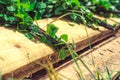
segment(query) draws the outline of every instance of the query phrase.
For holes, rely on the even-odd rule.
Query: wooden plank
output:
[[[111,74],[111,78],[112,77],[114,78],[111,80],[116,80],[116,77],[118,77],[118,73],[117,75],[115,75],[120,69],[120,48],[119,50],[120,46],[120,31],[118,32],[117,32],[116,36],[111,37],[104,41],[103,41],[92,48],[93,49],[92,53],[91,53],[91,50],[88,50],[84,52],[82,52],[82,55],[80,55],[81,58],[84,62],[89,68],[93,73],[95,73],[97,69],[103,77],[107,79],[107,72],[105,68],[107,66]],[[76,64],[72,61],[74,60],[71,60],[69,61],[64,64],[60,66],[55,69],[57,74],[60,76],[58,76],[58,77],[63,80],[79,80],[78,76],[75,70],[75,68],[77,69],[79,68],[76,68]],[[77,58],[77,61],[81,69],[84,76],[85,76],[85,80],[89,79],[90,80],[94,80],[91,76],[91,74],[89,72]],[[49,80],[49,77],[47,75],[43,77],[42,78],[40,74],[35,74],[37,75],[33,75],[32,79],[39,80]],[[94,63],[96,66],[94,67],[92,63],[91,54],[93,57]],[[66,77],[61,76],[58,74],[61,74],[65,76]],[[96,74],[95,75],[97,78]],[[68,79],[65,78],[67,77]]]
[[[110,20],[111,20],[119,24],[120,24],[120,22],[119,18],[110,18]]]
[[[0,68],[2,71],[2,73],[3,77],[7,77],[11,76],[19,78],[22,78],[31,74],[43,68],[43,67],[36,63],[39,62],[45,63],[46,58],[50,58],[53,63],[55,63],[59,61],[58,57],[57,52],[53,50],[53,49],[46,45],[42,43],[36,42],[38,43],[33,42],[30,40],[29,40],[22,34],[13,30],[7,29],[3,27],[0,27],[0,63]],[[77,50],[80,50],[88,46],[88,41],[87,43],[88,36],[87,38],[85,26],[82,26],[84,25],[74,23],[74,26],[70,26],[69,23],[70,21],[61,19],[53,23],[58,27],[59,27],[59,31],[57,33],[58,37],[59,36],[62,34],[68,34],[69,38],[69,41],[67,42],[72,42],[73,39],[77,45]],[[94,43],[102,39],[112,35],[113,34],[111,30],[106,29],[102,27],[98,27],[100,28],[100,31],[91,29],[92,28],[87,28],[87,31],[91,40],[92,43]],[[43,27],[48,23],[55,19],[56,18],[49,18],[51,19],[46,19],[38,21],[37,21],[41,28],[45,29],[47,27]],[[112,22],[111,24],[113,24]]]

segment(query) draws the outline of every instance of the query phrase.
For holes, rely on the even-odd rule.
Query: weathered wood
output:
[[[0,69],[2,70],[2,74],[4,78],[7,77],[12,76],[18,78],[22,78],[27,76],[43,68],[43,67],[38,64],[39,62],[41,63],[45,63],[46,59],[49,59],[54,63],[58,62],[59,60],[58,56],[56,51],[55,51],[51,48],[43,43],[37,42],[36,43],[31,41],[32,40],[28,40],[23,34],[13,30],[2,27],[0,27]],[[58,37],[59,36],[62,34],[68,34],[69,39],[68,42],[72,42],[74,39],[74,41],[77,45],[77,51],[78,51],[88,46],[88,37],[86,32],[86,28],[90,39],[92,43],[92,44],[109,36],[113,35],[113,31],[109,30],[99,26],[99,30],[94,30],[90,28],[87,28],[84,26],[80,24],[73,23],[74,25],[75,26],[70,26],[69,23],[71,23],[70,21],[61,19],[53,23],[54,24],[59,28],[59,29],[57,33]],[[55,18],[49,18],[51,19],[46,19],[37,21],[37,22],[41,28],[46,29],[45,25],[46,25],[53,20],[55,20]],[[115,22],[111,21],[110,24],[115,24]]]
[[[100,77],[102,76],[107,80],[108,75],[107,73],[106,66],[108,67],[110,74],[111,72],[111,77],[112,79],[110,80],[119,80],[118,75],[119,74],[115,75],[120,69],[120,48],[119,50],[120,46],[120,31],[118,31],[116,35],[106,39],[103,41],[98,42],[98,44],[97,44],[93,47],[92,48],[92,54],[90,49],[85,50],[87,51],[81,52],[77,52],[81,54],[80,56],[81,58],[84,62],[94,74],[97,79],[97,72],[95,71],[99,71],[100,73]],[[74,60],[68,60],[67,62],[62,65],[59,66],[55,68],[56,72],[59,76],[56,77],[58,77],[62,80],[80,80],[77,74],[76,70],[78,70],[79,71],[77,67],[76,68],[76,64],[72,61]],[[81,68],[83,75],[84,77],[85,75],[85,80],[94,80],[90,73],[89,72],[81,62],[77,58],[77,63],[78,63],[80,68]],[[37,73],[32,75],[32,79],[37,80],[49,80],[49,76],[48,75],[44,76],[39,73],[41,72],[37,72]],[[94,59],[94,63],[95,65],[94,67],[92,63],[93,61]],[[66,77],[61,76],[60,74],[64,75]],[[93,60],[92,59],[93,56]],[[100,78],[99,80],[101,80]],[[54,77],[53,78],[54,80]]]

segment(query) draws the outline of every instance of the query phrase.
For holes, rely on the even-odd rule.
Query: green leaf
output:
[[[42,42],[45,42],[46,43],[47,38],[42,34],[37,34],[41,37],[40,38],[39,40]]]
[[[57,44],[55,44],[56,47],[62,45],[66,43],[62,41]]]
[[[51,37],[55,38],[56,35],[55,35],[58,30],[58,29],[55,25],[51,24],[50,23],[47,27],[46,34],[50,35]]]
[[[47,7],[46,3],[42,2],[38,2],[37,7],[40,9],[46,8]]]
[[[33,26],[30,27],[32,33],[36,33],[40,30],[39,29],[38,27],[33,27],[35,26],[31,27]]]
[[[22,0],[21,3],[21,7],[22,5],[23,9],[29,11],[30,9],[30,1],[28,0]]]
[[[64,12],[62,11],[65,10],[63,6],[62,5],[58,7],[55,9],[55,15],[60,15]]]
[[[0,13],[0,17],[3,17],[3,15],[4,14]]]
[[[10,25],[6,23],[2,26],[8,27]]]
[[[42,2],[41,3],[41,8],[46,8],[47,7],[46,3]]]
[[[117,73],[120,77],[120,69]]]
[[[36,0],[31,0],[30,4],[30,8],[28,9],[33,10],[34,9],[36,4]]]
[[[45,9],[43,8],[39,10],[39,12],[42,16],[45,12]]]
[[[8,21],[9,19],[8,15],[4,14],[4,17],[5,21]]]
[[[77,21],[78,16],[74,13],[71,15],[70,14],[70,18],[74,21]]]
[[[48,0],[48,3],[51,4],[52,3],[53,4],[57,3],[57,0]]]
[[[13,15],[22,19],[24,18],[24,14],[23,14],[17,13],[19,14],[15,14]]]
[[[52,14],[46,14],[46,15],[44,16],[48,18],[52,16]]]
[[[11,5],[13,6],[9,6],[7,7],[8,11],[15,11],[16,10],[15,6]]]
[[[34,20],[42,19],[42,18],[41,14],[37,11],[35,11],[33,12],[35,13]]]
[[[25,12],[25,10],[21,7],[20,7],[17,12],[14,13],[14,16],[17,17],[21,18],[22,19],[26,16],[28,15],[25,15],[29,13]]]
[[[24,14],[25,17],[23,19],[24,22],[33,22],[33,20],[27,13],[26,15]]]
[[[10,16],[9,19],[10,23],[11,22],[15,21],[15,17]]]
[[[25,36],[29,39],[34,39],[33,35],[32,35],[29,33],[25,33]]]
[[[50,13],[46,15],[52,15],[54,14],[50,14],[53,10],[54,6],[52,5],[48,5],[46,8],[47,13]]]
[[[64,60],[66,57],[66,53],[68,52],[64,49],[62,49],[59,51],[59,55],[60,59]]]
[[[0,4],[5,4],[5,2],[0,0]]]
[[[80,1],[78,0],[72,0],[72,3],[76,4],[77,7],[80,7]]]
[[[68,40],[68,35],[66,34],[62,34],[60,37],[61,39],[67,42]]]

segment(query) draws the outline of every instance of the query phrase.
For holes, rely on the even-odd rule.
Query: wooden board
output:
[[[54,63],[55,63],[59,61],[58,56],[56,51],[55,51],[51,48],[43,43],[39,43],[39,42],[36,43],[29,40],[22,34],[13,30],[8,29],[3,27],[0,27],[0,68],[2,72],[3,77],[8,77],[10,76],[19,78],[23,78],[43,68],[44,67],[40,66],[37,62],[45,63],[47,57],[49,59]],[[58,37],[59,36],[62,34],[68,34],[69,38],[69,41],[67,42],[71,42],[73,39],[77,45],[77,50],[80,50],[88,46],[88,44],[87,39],[88,39],[85,26],[74,23],[74,26],[70,26],[69,23],[70,21],[61,19],[53,23],[58,27],[59,27],[59,31],[57,33]],[[113,35],[113,31],[106,29],[102,27],[98,27],[100,28],[100,31],[91,29],[92,28],[87,28],[87,31],[91,40],[92,44],[96,42],[109,36]],[[48,23],[55,19],[56,18],[49,18],[51,19],[46,19],[38,21],[37,21],[41,28],[45,29],[47,27],[43,27]],[[110,21],[110,24],[114,24],[116,22],[111,23]]]
[[[104,80],[108,80],[107,77],[108,76],[107,73],[106,66],[108,67],[110,74],[111,72],[111,77],[113,77],[119,70],[120,72],[120,48],[119,50],[120,46],[120,31],[118,32],[117,32],[116,36],[113,36],[109,38],[106,39],[108,40],[105,40],[101,42],[100,42],[93,47],[91,48],[93,49],[92,54],[90,49],[89,49],[83,52],[77,52],[81,54],[80,56],[81,58],[84,62],[95,75],[97,78],[96,73],[96,68],[104,78],[107,78]],[[58,75],[57,77],[61,79],[62,80],[81,80],[78,77],[77,72],[76,74],[75,67],[77,71],[79,69],[77,68],[75,62],[74,64],[73,60],[70,60],[68,61],[62,65],[58,67],[55,68],[56,72]],[[85,75],[85,80],[94,80],[90,73],[89,72],[77,58],[77,63],[78,63],[82,71],[83,75],[84,77]],[[48,75],[44,76],[40,74],[40,72],[35,73],[37,74],[32,75],[32,79],[35,80],[49,80],[49,76]],[[94,60],[95,67],[93,66],[91,57],[93,56],[93,60]],[[115,79],[115,77],[112,79],[110,80],[117,80],[119,79]],[[66,77],[61,76],[60,74],[64,75]],[[54,80],[54,77],[53,78]]]

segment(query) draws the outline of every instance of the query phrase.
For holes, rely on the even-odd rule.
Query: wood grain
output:
[[[14,77],[19,78],[23,78],[30,75],[30,74],[34,73],[39,70],[43,68],[43,67],[38,64],[38,62],[41,63],[45,64],[46,59],[49,59],[54,63],[58,62],[59,60],[57,53],[57,52],[50,47],[44,44],[45,43],[36,42],[36,43],[26,38],[23,34],[18,32],[11,29],[8,29],[1,26],[0,29],[0,69],[2,70],[2,74],[4,78],[11,76]],[[53,23],[54,24],[59,28],[57,35],[59,36],[62,34],[67,34],[69,38],[68,42],[72,42],[73,39],[77,45],[77,51],[78,51],[88,46],[88,37],[86,31],[86,29],[89,35],[90,41],[91,39],[92,44],[109,36],[113,35],[113,31],[106,29],[100,26],[98,26],[99,28],[99,30],[94,30],[90,28],[85,28],[87,27],[81,24],[78,24],[71,22],[70,21],[65,19],[61,19]],[[50,19],[45,19],[37,21],[37,22],[42,29],[46,30],[45,24],[46,25],[50,22],[56,19],[54,18],[48,18]],[[115,22],[110,20],[110,24],[115,24]],[[75,24],[73,25],[75,26],[70,26],[69,23]]]

